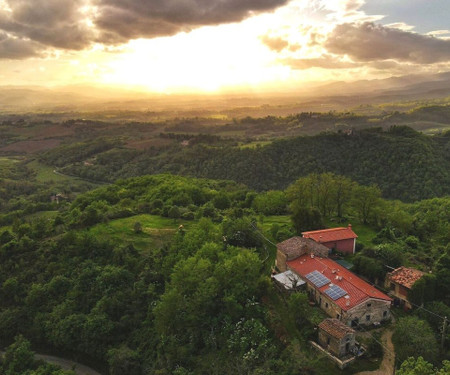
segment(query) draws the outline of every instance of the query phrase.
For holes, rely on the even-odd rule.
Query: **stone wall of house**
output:
[[[351,353],[355,345],[355,333],[350,333],[345,336],[341,339],[332,336],[328,333],[322,330],[319,330],[319,344],[325,349],[337,357],[341,358],[350,353]]]
[[[409,290],[405,287],[393,282],[392,282],[387,278],[385,282],[385,287],[391,288],[390,289],[389,296],[390,296],[397,300],[397,304],[398,303],[406,309],[410,309],[413,307],[412,306],[408,300],[408,292]]]
[[[371,298],[349,310],[343,314],[343,320],[347,325],[351,325],[352,321],[356,320],[359,325],[368,325],[381,322],[390,319],[390,301],[379,300]]]
[[[329,352],[338,357],[339,357],[340,347],[340,345],[339,340],[333,337],[326,332],[322,330],[319,330],[319,344],[325,349]]]
[[[327,315],[333,318],[341,319],[343,314],[342,309],[330,298],[326,295],[322,293],[309,284],[307,284],[307,292],[322,310],[327,313]]]
[[[357,323],[361,325],[369,325],[374,323],[378,323],[390,319],[390,301],[386,301],[375,299],[370,299],[348,311],[345,311],[330,298],[326,295],[322,293],[309,284],[307,284],[307,291],[310,296],[325,313],[332,318],[336,318],[342,321],[346,324],[350,326],[354,319],[358,319]]]
[[[276,266],[280,272],[285,272],[287,269],[286,263],[287,259],[287,257],[282,251],[278,250],[277,251],[276,262]]]

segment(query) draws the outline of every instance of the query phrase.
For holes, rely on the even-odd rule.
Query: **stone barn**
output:
[[[333,355],[341,359],[346,356],[354,354],[355,348],[355,331],[337,319],[329,318],[322,321],[319,325],[319,332],[318,334],[319,344],[325,349]]]

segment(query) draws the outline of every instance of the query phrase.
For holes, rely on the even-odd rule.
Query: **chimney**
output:
[[[352,230],[350,229],[352,229],[352,225],[350,224],[348,224],[348,229]]]

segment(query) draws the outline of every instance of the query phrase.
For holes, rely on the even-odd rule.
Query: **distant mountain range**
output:
[[[174,95],[154,94],[131,88],[124,89],[115,87],[75,85],[57,88],[0,86],[0,113],[12,112],[53,111],[59,112],[74,111],[104,111],[113,110],[160,111],[183,110],[223,110],[242,107],[273,106],[297,106],[302,110],[320,111],[334,109],[339,110],[346,109],[362,104],[375,104],[397,101],[444,98],[450,96],[450,72],[431,75],[412,75],[373,80],[364,80],[352,82],[338,82],[310,84],[294,92],[276,93],[234,93],[202,95],[198,94],[190,95],[172,94]]]

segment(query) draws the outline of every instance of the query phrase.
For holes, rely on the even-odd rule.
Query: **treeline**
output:
[[[409,202],[446,195],[450,193],[450,133],[432,137],[424,135],[406,127],[393,127],[388,131],[383,131],[379,128],[357,131],[353,131],[350,135],[342,133],[321,134],[316,136],[277,140],[266,146],[251,149],[227,146],[213,147],[203,143],[184,146],[177,143],[160,150],[151,149],[142,151],[115,150],[113,154],[107,153],[104,158],[99,155],[92,165],[84,165],[80,158],[76,163],[68,164],[71,160],[66,160],[64,172],[90,179],[112,181],[118,178],[150,174],[167,173],[219,179],[228,179],[243,183],[256,190],[284,189],[298,178],[313,173],[329,172],[348,177],[362,185],[378,184],[384,197]],[[49,163],[56,158],[45,157],[45,161]],[[63,147],[58,154],[64,153]]]

